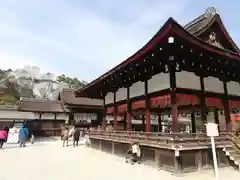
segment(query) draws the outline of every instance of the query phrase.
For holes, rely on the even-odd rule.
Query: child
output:
[[[35,140],[35,137],[33,133],[31,135],[31,139],[30,140],[31,144],[34,144]]]

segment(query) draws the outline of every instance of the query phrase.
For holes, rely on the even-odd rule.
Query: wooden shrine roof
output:
[[[62,93],[61,91],[60,94],[60,98],[63,102],[65,104],[70,105],[74,105],[91,106],[98,106],[102,107],[103,105],[103,99],[94,99],[82,97],[75,97],[75,89],[63,89]]]
[[[240,53],[240,51],[239,49],[230,36],[225,27],[223,23],[219,14],[217,13],[215,8],[213,7],[209,7],[211,8],[206,9],[205,13],[199,16],[184,26],[184,27],[188,32],[197,37],[200,37],[201,39],[201,35],[207,31],[214,23],[217,23],[221,32],[230,45],[232,50],[235,52]]]
[[[65,111],[61,104],[61,101],[44,100],[32,99],[34,98],[26,99],[28,98],[20,100],[19,106],[18,107],[19,111],[23,111],[40,112],[59,112],[65,112]]]
[[[78,97],[92,97],[96,98],[103,97],[106,90],[106,79],[116,81],[117,84],[117,81],[113,79],[116,78],[116,72],[119,72],[120,76],[127,73],[126,69],[131,69],[128,67],[137,62],[141,62],[145,60],[147,54],[153,53],[153,49],[159,44],[161,43],[168,47],[168,37],[173,37],[180,38],[187,42],[189,47],[193,46],[201,48],[204,52],[210,53],[227,60],[235,60],[240,61],[239,49],[235,46],[236,51],[231,51],[223,48],[219,48],[219,46],[215,46],[209,43],[205,40],[201,39],[200,35],[205,32],[210,25],[214,22],[218,23],[224,35],[231,42],[233,46],[235,45],[226,31],[221,21],[220,17],[217,13],[210,9],[205,14],[200,16],[183,27],[179,24],[172,18],[169,18],[152,39],[143,47],[137,52],[114,68],[104,74],[84,87],[76,91],[75,94]]]

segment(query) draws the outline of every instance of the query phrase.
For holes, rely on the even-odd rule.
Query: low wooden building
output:
[[[62,105],[69,113],[69,120],[70,120],[69,124],[76,124],[84,126],[95,126],[99,125],[101,117],[102,117],[103,105],[103,99],[94,99],[82,97],[76,98],[74,93],[74,89],[63,89],[63,90],[59,95],[59,101],[61,101]]]
[[[74,94],[74,90],[70,89],[64,89],[59,95],[58,100],[49,100],[30,98],[21,98],[21,99],[18,105],[12,106],[2,105],[0,108],[0,128],[6,126],[12,126],[17,123],[21,123],[26,122],[28,126],[30,131],[35,133],[38,136],[56,136],[60,135],[61,129],[66,125],[76,125],[84,127],[96,126],[100,126],[100,120],[102,116],[103,104],[103,100],[99,99],[81,98],[76,98]]]

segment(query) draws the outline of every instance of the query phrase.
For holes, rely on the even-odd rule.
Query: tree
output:
[[[8,75],[7,72],[3,72],[5,73],[0,73],[1,75],[0,79],[1,89],[3,93],[1,94],[0,99],[0,103],[3,104],[16,104],[16,102],[20,99],[19,86],[16,81],[15,77],[11,76]]]
[[[56,80],[57,82],[61,82],[66,84],[71,88],[80,88],[87,84],[87,82],[85,81],[80,81],[80,80],[76,78],[72,78],[64,75],[65,74],[61,74],[63,75],[57,76]]]

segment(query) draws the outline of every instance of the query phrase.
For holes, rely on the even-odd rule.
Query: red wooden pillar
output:
[[[200,85],[201,89],[199,98],[200,100],[200,108],[201,118],[204,124],[207,123],[207,112],[208,112],[206,104],[205,89],[204,83],[204,79],[201,75],[200,77]]]
[[[230,110],[228,98],[228,94],[227,85],[226,81],[223,82],[224,94],[223,104],[224,108],[224,113],[226,122],[226,126],[228,127],[226,127],[228,131],[232,131],[232,126],[231,119]]]
[[[148,96],[148,85],[147,81],[144,82],[145,90],[145,107],[146,111],[145,109],[146,122],[145,131],[146,131],[146,135],[150,135],[149,134],[151,130],[151,119],[150,114],[151,116],[150,111],[150,100]]]
[[[130,98],[130,89],[131,88],[127,87],[127,119],[126,117],[127,123],[127,131],[130,136],[132,129],[132,109],[131,105],[132,106]]]
[[[101,130],[103,130],[104,132],[106,125],[106,116],[104,114],[102,117]]]
[[[118,127],[117,120],[117,112],[114,112],[114,131],[117,131]]]
[[[159,112],[158,117],[158,132],[162,132],[162,123],[161,114]]]
[[[149,116],[151,116],[149,108],[146,108],[145,115],[146,113],[146,133],[148,136],[151,130],[151,117]]]
[[[144,132],[145,130],[145,115],[143,114],[141,114],[142,118],[142,128],[141,128]]]
[[[117,111],[116,98],[116,92],[114,92],[114,115],[113,113],[114,119],[114,131],[117,131],[118,127],[116,126],[118,126],[117,121]]]
[[[169,67],[170,89],[171,105],[172,124],[172,132],[177,132],[179,131],[178,114],[177,100],[176,93],[176,65],[174,60],[174,56],[170,56],[169,59]]]
[[[101,122],[102,120],[101,125],[101,130],[104,131],[106,126],[106,108],[105,99],[104,97],[103,104],[103,112],[101,118],[102,116]]]
[[[127,131],[130,133],[132,130],[132,121],[131,123],[132,119],[132,116],[130,112],[127,112]]]

